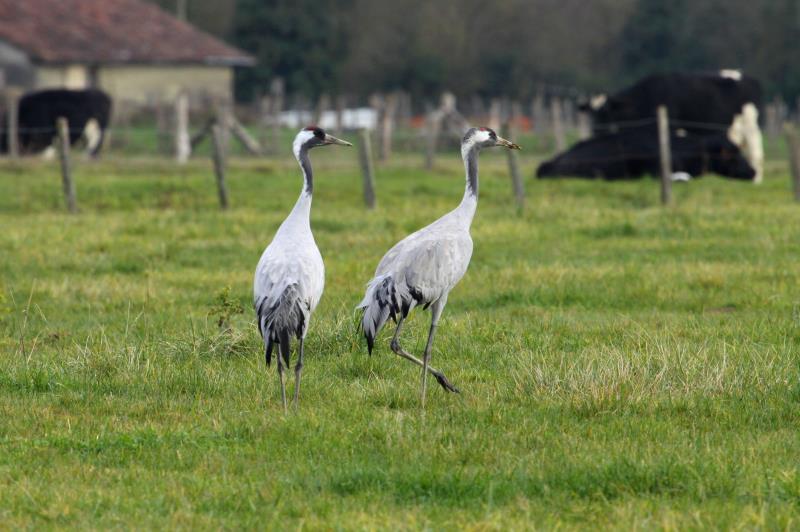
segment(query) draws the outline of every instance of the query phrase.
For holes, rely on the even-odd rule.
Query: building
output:
[[[209,97],[232,100],[233,68],[254,65],[254,59],[247,54],[216,39],[144,0],[0,0],[0,85],[37,89],[58,87],[77,88],[98,87],[109,93],[114,100],[141,103],[173,99],[178,92],[185,91],[194,99]]]

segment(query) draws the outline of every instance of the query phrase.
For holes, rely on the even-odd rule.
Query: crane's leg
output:
[[[285,415],[287,412],[287,405],[285,385],[284,364],[288,367],[288,363],[290,356],[290,342],[288,333],[280,336],[279,351],[279,356],[277,356],[277,365],[281,389],[281,397]]]
[[[421,406],[424,411],[425,403],[427,383],[427,374],[430,360],[433,341],[438,322],[448,297],[445,295],[433,304],[431,308],[431,324],[427,342],[423,357],[422,383],[421,396]]]
[[[391,348],[394,353],[422,367],[423,365],[423,361],[410,354],[401,347],[399,341],[399,337],[405,318],[400,317],[394,335],[391,342]],[[438,383],[446,390],[455,393],[460,393],[458,389],[450,383],[443,373],[429,366],[427,370],[436,378]]]
[[[281,396],[284,412],[285,414],[287,411],[287,406],[285,386],[285,379],[284,372],[283,361],[280,356],[277,359],[277,365],[280,382],[281,390]]]
[[[304,339],[300,337],[299,341],[298,356],[298,360],[295,367],[295,378],[294,401],[294,405],[296,409],[298,407],[300,386],[302,369],[303,365],[304,349]]]

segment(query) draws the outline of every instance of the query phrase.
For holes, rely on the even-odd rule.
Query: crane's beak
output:
[[[336,144],[334,145],[352,146],[352,144],[346,141],[337,138],[331,135],[325,134],[324,144],[329,145]]]
[[[500,146],[506,147],[509,149],[515,150],[519,150],[521,149],[519,145],[508,140],[498,136],[497,139],[497,145]]]

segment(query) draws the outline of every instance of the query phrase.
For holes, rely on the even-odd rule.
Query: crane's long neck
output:
[[[465,192],[461,203],[458,208],[468,216],[468,222],[471,222],[477,206],[479,185],[478,180],[478,159],[479,147],[474,144],[471,143],[462,145],[462,158],[464,162],[466,174],[466,181]]]
[[[304,184],[303,193],[311,196],[313,189],[313,174],[307,147],[301,146],[297,151],[296,156],[302,171],[304,178]]]
[[[298,199],[287,220],[309,227],[310,211],[313,188],[313,174],[307,148],[303,145],[295,147],[294,152],[295,156],[300,166],[304,180],[303,188]]]

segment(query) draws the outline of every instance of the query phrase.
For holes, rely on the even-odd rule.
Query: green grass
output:
[[[252,274],[259,255],[300,192],[299,172],[291,159],[234,161],[228,176],[232,210],[219,212],[208,162],[198,160],[181,169],[164,161],[114,159],[94,164],[75,162],[80,215],[64,214],[57,168],[37,161],[0,165],[0,522],[3,528],[120,527],[153,528],[463,529],[554,528],[797,528],[800,520],[800,206],[791,202],[786,164],[771,164],[762,187],[709,177],[675,189],[676,207],[660,208],[657,182],[529,181],[526,212],[514,210],[503,155],[489,152],[482,155],[481,200],[473,228],[475,251],[469,272],[449,298],[432,359],[464,393],[448,396],[433,382],[425,415],[419,411],[419,371],[390,352],[386,331],[370,359],[357,333],[354,309],[380,257],[395,241],[457,205],[463,190],[462,170],[455,154],[443,156],[434,172],[419,171],[420,158],[408,156],[378,169],[378,210],[363,210],[354,151],[330,148],[312,154],[317,174],[312,224],[327,267],[326,292],[310,326],[300,410],[282,415],[275,368],[267,372],[250,305]],[[406,346],[417,353],[423,348],[429,314],[416,311],[404,335]],[[528,177],[536,161],[523,158]]]

